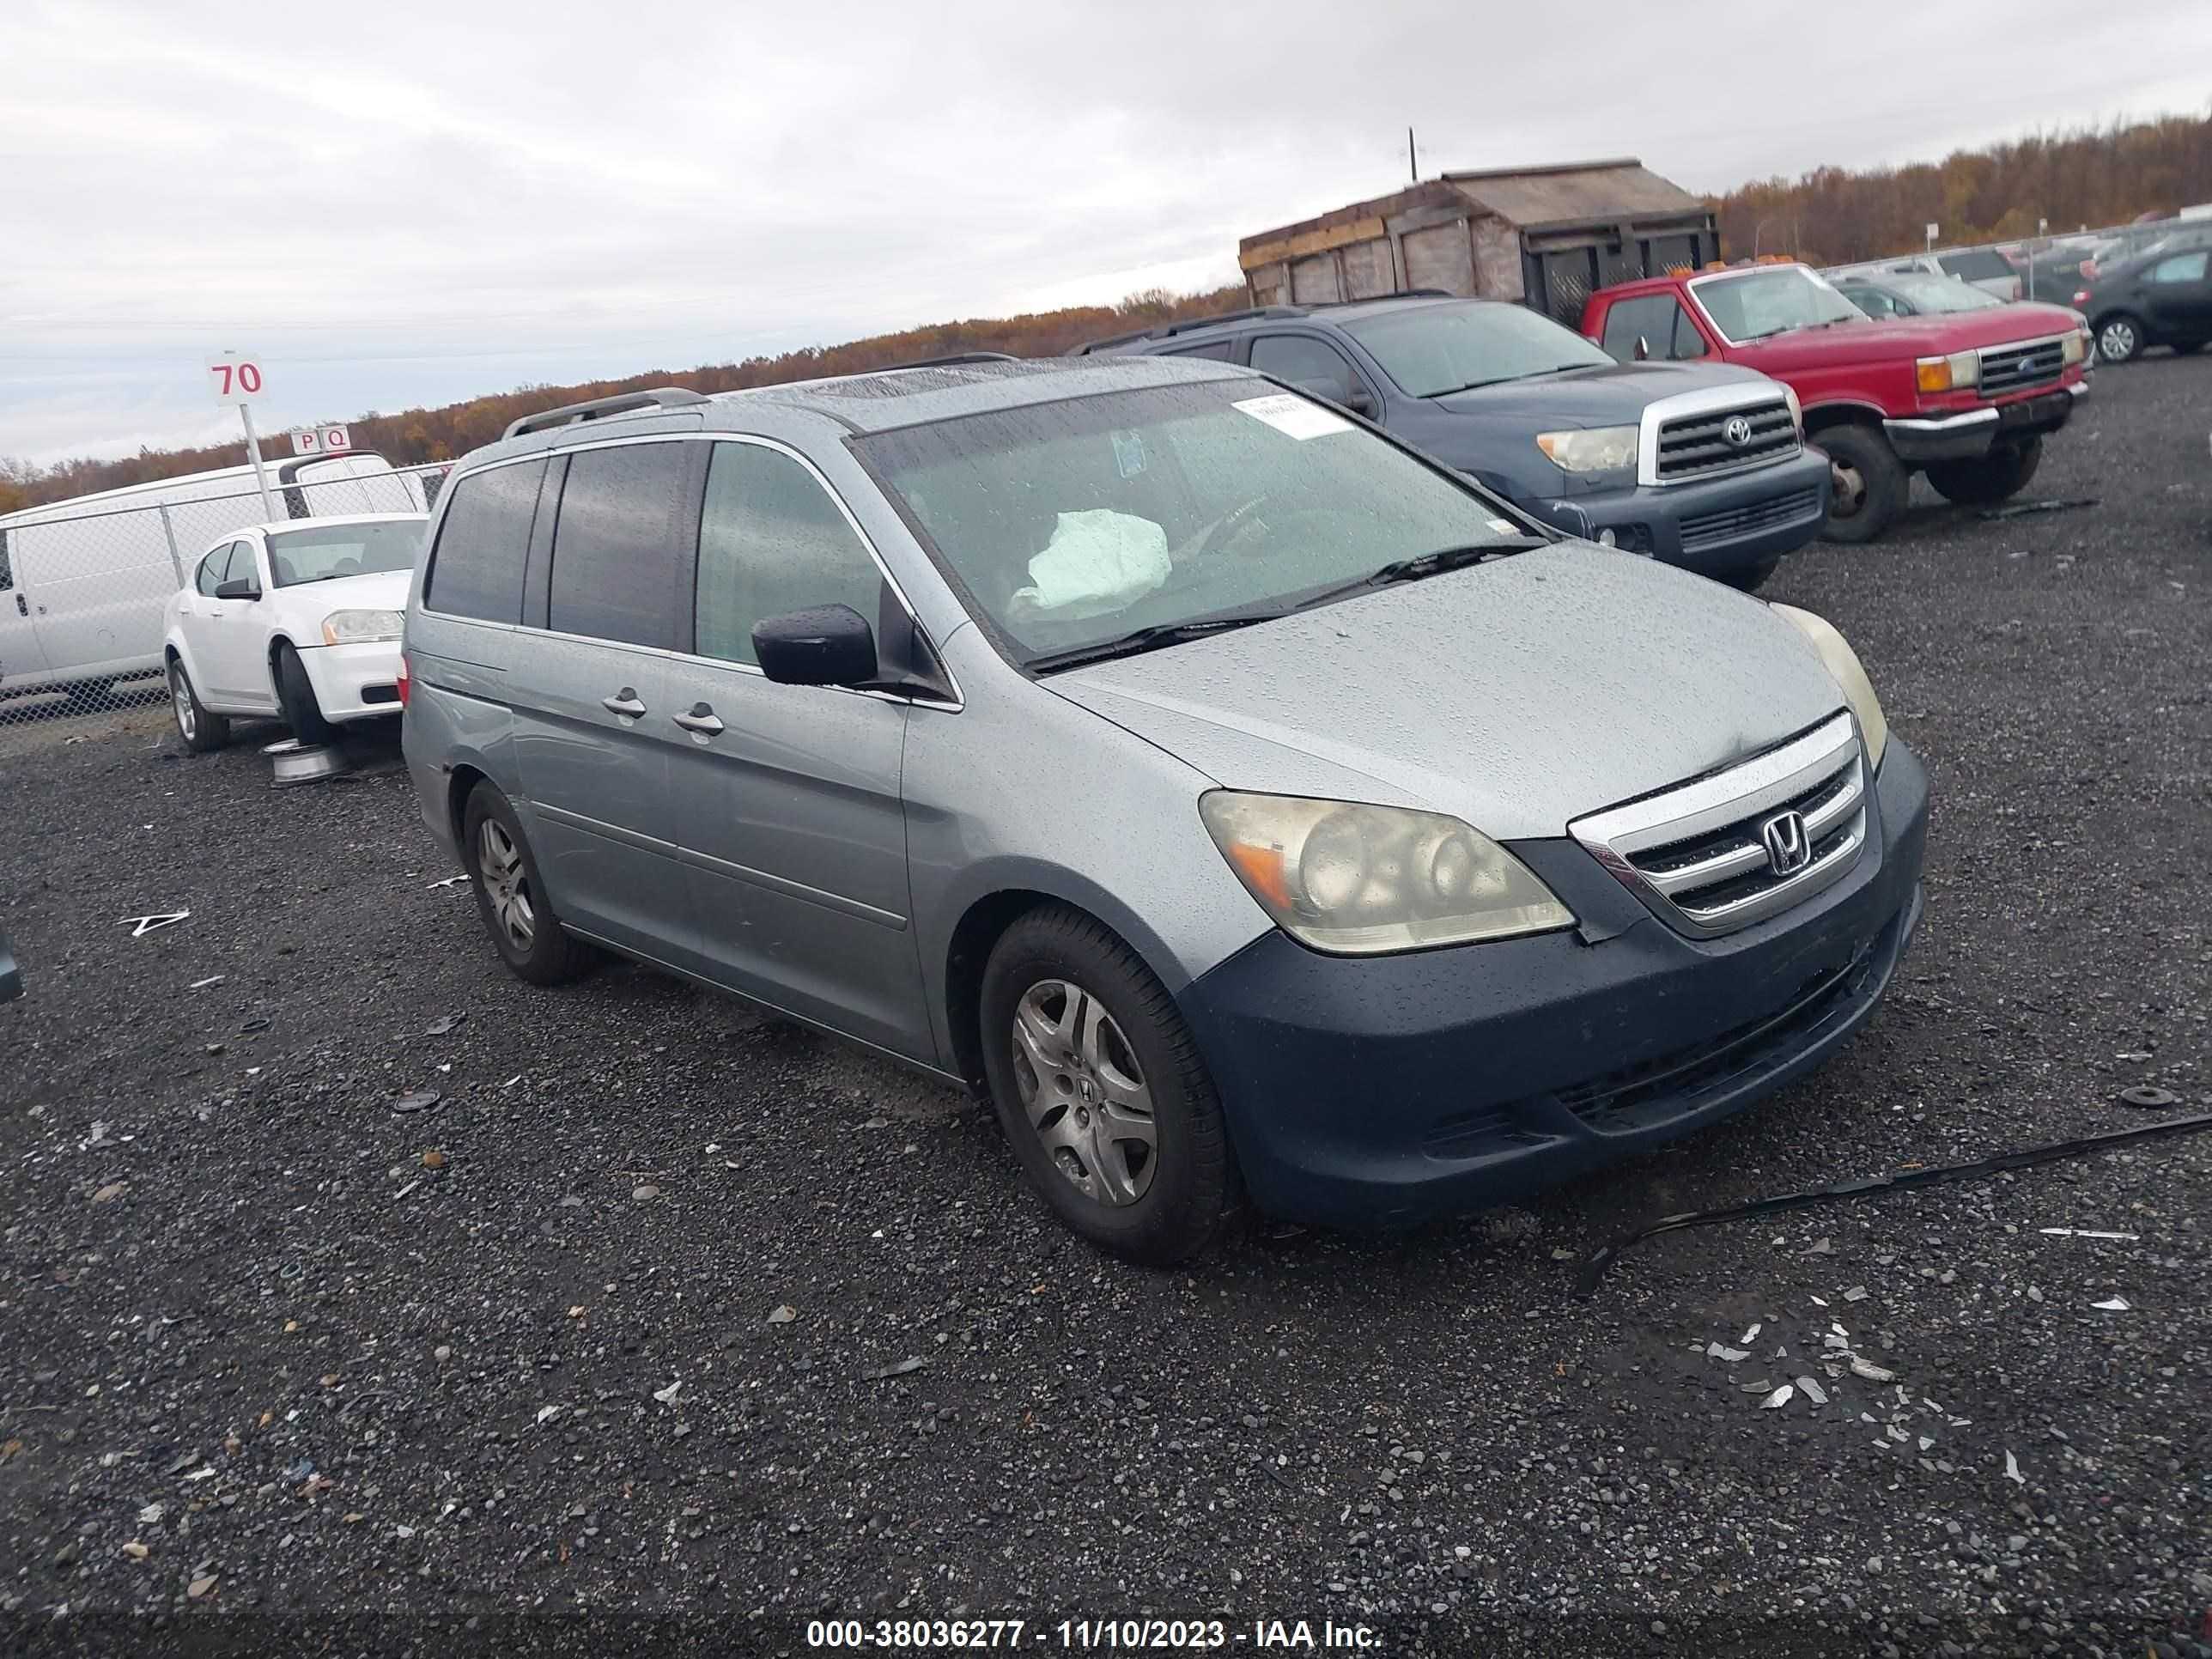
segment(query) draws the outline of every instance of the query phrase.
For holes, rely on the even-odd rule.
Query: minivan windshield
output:
[[[280,588],[357,574],[410,570],[422,543],[427,519],[418,516],[392,520],[329,525],[270,533],[266,537],[272,580]]]
[[[1024,666],[1113,644],[1136,649],[1353,595],[1374,581],[1406,579],[1545,541],[1482,495],[1322,404],[1252,377],[1113,392],[956,418],[858,439],[860,453],[926,535],[970,610]]]
[[[1866,321],[1864,315],[1826,280],[1801,265],[1777,265],[1692,280],[1690,289],[1711,321],[1730,343],[1741,344],[1796,329],[1839,323]]]
[[[1572,368],[1615,367],[1611,356],[1553,320],[1523,307],[1492,301],[1463,301],[1392,308],[1342,322],[1342,327],[1370,353],[1390,379],[1411,397],[1425,398]]]

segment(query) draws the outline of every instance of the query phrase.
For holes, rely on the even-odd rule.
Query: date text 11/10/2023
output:
[[[1292,1652],[1374,1651],[1380,1648],[1380,1634],[1369,1626],[1294,1619],[1255,1619],[1246,1626],[1219,1620],[1073,1619],[1053,1624],[1012,1619],[814,1620],[805,1626],[806,1644],[816,1650],[914,1650],[1012,1649],[1038,1644],[1073,1651],[1188,1651],[1237,1647]]]

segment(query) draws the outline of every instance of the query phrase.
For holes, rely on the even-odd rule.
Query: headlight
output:
[[[331,613],[323,620],[322,633],[325,644],[336,645],[398,640],[401,636],[403,620],[400,611],[382,610],[349,610]]]
[[[1839,631],[1819,615],[1783,604],[1771,604],[1770,608],[1797,626],[1807,636],[1840,687],[1860,726],[1870,764],[1878,765],[1887,745],[1887,723],[1877,697],[1856,655]]]
[[[1801,401],[1794,388],[1785,384],[1783,388],[1789,410],[1798,436],[1802,442],[1803,435],[1803,423]]]
[[[1969,350],[1942,356],[1916,359],[1917,388],[1924,394],[1974,388],[1978,384],[1978,354]]]
[[[1454,817],[1424,811],[1322,799],[1215,791],[1200,797],[1200,813],[1218,846],[1255,900],[1286,933],[1316,950],[1346,955],[1378,954],[1509,937],[1571,927],[1577,919],[1528,868],[1504,848]]]
[[[1634,465],[1637,458],[1639,428],[1635,426],[1615,427],[1542,433],[1536,436],[1537,445],[1553,463],[1566,471],[1581,473],[1619,470]]]
[[[2069,367],[2085,361],[2089,343],[2088,331],[2084,327],[2065,336],[2062,343],[2063,362]]]

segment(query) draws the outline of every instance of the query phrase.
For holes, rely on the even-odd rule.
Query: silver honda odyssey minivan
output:
[[[441,497],[405,617],[404,748],[426,820],[469,872],[491,944],[518,975],[553,985],[610,950],[737,994],[986,1094],[1030,1182],[1067,1224],[1105,1249],[1151,1262],[1188,1256],[1237,1209],[1371,1229],[1494,1203],[1727,1115],[1814,1067],[1869,1018],[1918,921],[1927,786],[1844,639],[1820,618],[1546,529],[1365,423],[1249,372],[1208,361],[951,362],[708,398],[678,390],[629,394],[527,418],[459,465]]]

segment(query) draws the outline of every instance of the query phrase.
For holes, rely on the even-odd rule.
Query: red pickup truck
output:
[[[2061,307],[2025,304],[1881,321],[1871,320],[1808,267],[1768,262],[1650,278],[1596,290],[1583,310],[1583,331],[1618,360],[1717,360],[1753,368],[1786,384],[1800,404],[1807,441],[1826,451],[1832,463],[1832,492],[1824,536],[1854,544],[1876,538],[1905,507],[1912,472],[1923,471],[1933,488],[1956,503],[1996,503],[2024,488],[2039,465],[2043,437],[2063,426],[2081,394],[2090,337],[2081,317]]]

